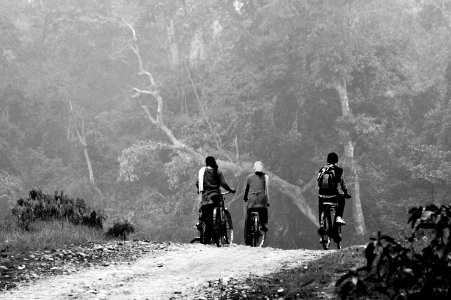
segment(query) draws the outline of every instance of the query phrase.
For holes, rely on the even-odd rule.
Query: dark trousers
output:
[[[343,217],[343,214],[345,206],[345,199],[343,195],[338,195],[332,198],[325,198],[319,197],[319,222],[321,219],[321,215],[323,211],[323,204],[324,202],[328,202],[337,203],[337,206],[335,215],[341,217]]]
[[[213,209],[218,206],[215,204],[207,204],[202,206],[201,207],[201,215],[199,219],[200,221],[204,222],[206,226],[204,234],[205,234],[204,239],[202,242],[206,243],[210,243],[212,237],[213,231]]]
[[[268,219],[268,209],[263,207],[259,207],[261,208],[251,208],[247,210],[245,221],[244,231],[245,243],[246,245],[250,245],[252,241],[249,241],[248,233],[250,230],[250,226],[251,226],[250,222],[251,218],[251,212],[258,212],[262,226],[267,227]]]

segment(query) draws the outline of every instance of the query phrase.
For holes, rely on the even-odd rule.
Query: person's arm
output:
[[[250,188],[249,181],[249,177],[247,177],[246,182],[246,186],[245,188],[243,200],[246,202],[248,201],[248,195]]]
[[[195,186],[196,184],[197,192],[198,194],[199,192],[199,183],[197,179]]]
[[[196,201],[198,211],[199,209],[200,211],[202,201],[202,197],[203,197],[202,193],[199,193],[197,196]]]
[[[269,176],[266,174],[264,175],[265,179],[264,177],[265,181],[265,193],[267,197],[268,201],[267,206],[268,207],[270,206],[269,201]]]
[[[227,183],[222,172],[218,171],[219,175],[220,182],[220,186],[222,187],[226,190],[232,193],[236,192],[235,191],[234,189],[230,188],[230,187]]]
[[[350,198],[350,194],[349,196],[347,189],[347,186],[345,182],[344,176],[344,172],[343,172],[340,178],[340,186],[344,194],[345,198]]]

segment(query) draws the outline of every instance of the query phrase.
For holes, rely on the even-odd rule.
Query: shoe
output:
[[[345,225],[346,223],[343,219],[342,217],[337,217],[335,222],[341,225]]]
[[[261,228],[262,231],[267,232],[268,230],[268,228],[266,226],[262,225]]]

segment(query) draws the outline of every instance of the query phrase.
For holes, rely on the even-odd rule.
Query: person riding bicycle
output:
[[[251,241],[249,239],[248,233],[250,230],[250,220],[251,212],[259,212],[261,225],[263,231],[268,231],[267,225],[268,221],[268,211],[267,207],[271,206],[269,205],[268,191],[269,179],[268,175],[263,172],[263,163],[257,160],[254,164],[254,172],[247,177],[245,190],[244,195],[244,202],[247,202],[247,210],[244,229],[245,243],[247,245],[251,245]]]
[[[206,226],[204,243],[210,243],[212,237],[213,221],[213,211],[215,207],[218,207],[221,202],[222,197],[220,187],[232,193],[236,192],[234,189],[230,188],[226,181],[222,172],[218,168],[215,158],[209,155],[206,159],[206,166],[200,169],[198,175],[198,179],[196,183],[200,197],[199,196],[198,205],[200,214],[199,217],[199,222],[204,222]]]
[[[320,169],[317,179],[319,190],[318,194],[319,196],[319,220],[321,220],[321,215],[323,211],[323,202],[330,202],[337,203],[336,216],[336,223],[338,224],[345,225],[346,224],[343,218],[343,214],[345,206],[345,199],[352,198],[348,193],[346,184],[344,178],[343,169],[338,166],[338,155],[332,152],[328,154],[327,159],[327,165]],[[340,194],[338,188],[339,184],[343,194]]]

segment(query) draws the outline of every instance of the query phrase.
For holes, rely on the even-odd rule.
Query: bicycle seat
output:
[[[257,216],[260,214],[257,212],[251,212],[251,216]]]
[[[323,202],[323,205],[326,206],[336,206],[337,204],[338,203],[328,202]]]

